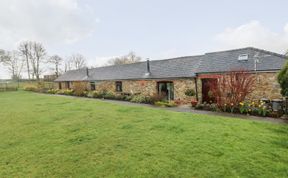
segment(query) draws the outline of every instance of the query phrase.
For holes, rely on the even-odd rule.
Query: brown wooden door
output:
[[[211,87],[216,85],[217,83],[217,79],[202,79],[202,102],[211,103],[211,102],[214,103],[216,102],[215,96],[214,98],[213,95],[211,97],[211,93],[208,93],[211,91]]]

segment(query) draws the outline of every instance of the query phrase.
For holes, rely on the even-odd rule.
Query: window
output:
[[[241,61],[247,61],[248,59],[248,54],[242,54],[238,56],[238,60]]]
[[[92,90],[96,90],[96,87],[95,82],[90,82],[90,89]]]
[[[70,82],[66,82],[66,85],[67,89],[70,89]]]
[[[121,81],[117,81],[115,82],[116,86],[116,91],[118,92],[122,92],[122,82]]]

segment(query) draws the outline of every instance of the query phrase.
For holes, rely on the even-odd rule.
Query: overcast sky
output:
[[[8,50],[15,49],[21,40],[35,40],[43,43],[50,55],[57,54],[65,58],[73,53],[80,53],[87,57],[89,65],[102,65],[111,57],[127,54],[130,50],[144,58],[159,59],[189,55],[195,55],[220,50],[252,46],[280,53],[284,53],[288,48],[288,0],[219,0],[215,1],[209,0],[131,0],[36,0],[0,0],[0,49]],[[0,66],[0,79],[9,77],[5,68]]]

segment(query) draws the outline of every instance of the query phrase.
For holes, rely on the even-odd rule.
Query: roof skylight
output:
[[[242,54],[238,56],[238,60],[241,61],[247,61],[248,59],[248,54]]]

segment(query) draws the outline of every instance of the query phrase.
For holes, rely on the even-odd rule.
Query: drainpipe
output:
[[[195,83],[195,87],[196,97],[197,102],[198,100],[198,89],[197,78],[197,74],[195,78],[194,79]]]

